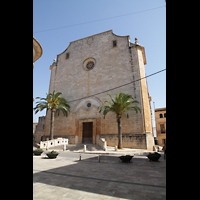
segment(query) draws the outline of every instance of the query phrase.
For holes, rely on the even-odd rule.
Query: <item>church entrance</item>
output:
[[[93,122],[83,122],[83,130],[82,143],[87,144],[92,144],[93,142]]]

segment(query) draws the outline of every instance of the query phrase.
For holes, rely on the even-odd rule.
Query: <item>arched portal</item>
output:
[[[75,105],[72,112],[74,113],[75,117],[76,130],[75,133],[75,143],[78,144],[83,144],[81,143],[88,144],[96,144],[99,137],[98,136],[101,132],[101,115],[98,110],[98,107],[102,104],[101,100],[95,97],[90,97],[92,98],[88,98],[78,101]]]

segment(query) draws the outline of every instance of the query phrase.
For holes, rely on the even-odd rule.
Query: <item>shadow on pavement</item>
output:
[[[38,182],[71,189],[76,190],[84,191],[92,193],[101,194],[119,198],[138,199],[166,199],[166,182],[165,184],[166,176],[165,168],[167,163],[162,159],[158,162],[150,162],[145,158],[132,158],[132,163],[120,163],[118,156],[100,156],[100,162],[98,162],[98,156],[90,158],[75,161],[73,165],[68,165],[48,170],[43,171],[39,171],[33,174],[33,183]]]

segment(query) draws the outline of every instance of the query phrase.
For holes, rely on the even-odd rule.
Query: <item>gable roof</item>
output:
[[[121,37],[129,37],[129,35],[125,36],[119,36],[113,33],[113,30],[112,29],[104,32],[103,32],[93,35],[83,38],[70,42],[70,44],[68,46],[64,51],[57,55],[57,57],[64,53],[66,50],[67,52],[67,50],[70,46],[72,44],[79,41],[87,39],[91,37],[95,37],[102,34],[109,33],[109,32],[113,34],[114,36]]]

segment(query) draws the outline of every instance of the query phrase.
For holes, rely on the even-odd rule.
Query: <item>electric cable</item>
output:
[[[34,33],[38,33],[51,31],[65,28],[76,26],[86,24],[97,22],[105,20],[109,20],[110,19],[122,17],[126,16],[140,13],[149,11],[157,9],[164,7],[166,6],[159,6],[161,7],[157,7],[153,8],[140,11],[137,11],[132,13],[121,15],[110,17],[96,20],[85,22],[75,24],[63,26],[61,27],[49,29],[38,31],[32,32]]]
[[[75,101],[78,101],[86,98],[90,98],[90,97],[98,95],[103,93],[108,92],[112,90],[117,89],[121,87],[125,86],[137,81],[141,80],[145,78],[147,78],[154,75],[162,72],[166,70],[166,69],[166,68],[159,71],[156,72],[144,77],[130,82],[116,87],[112,88],[108,90],[103,91],[95,94],[84,97],[77,99],[69,101],[67,102],[71,103]]]

